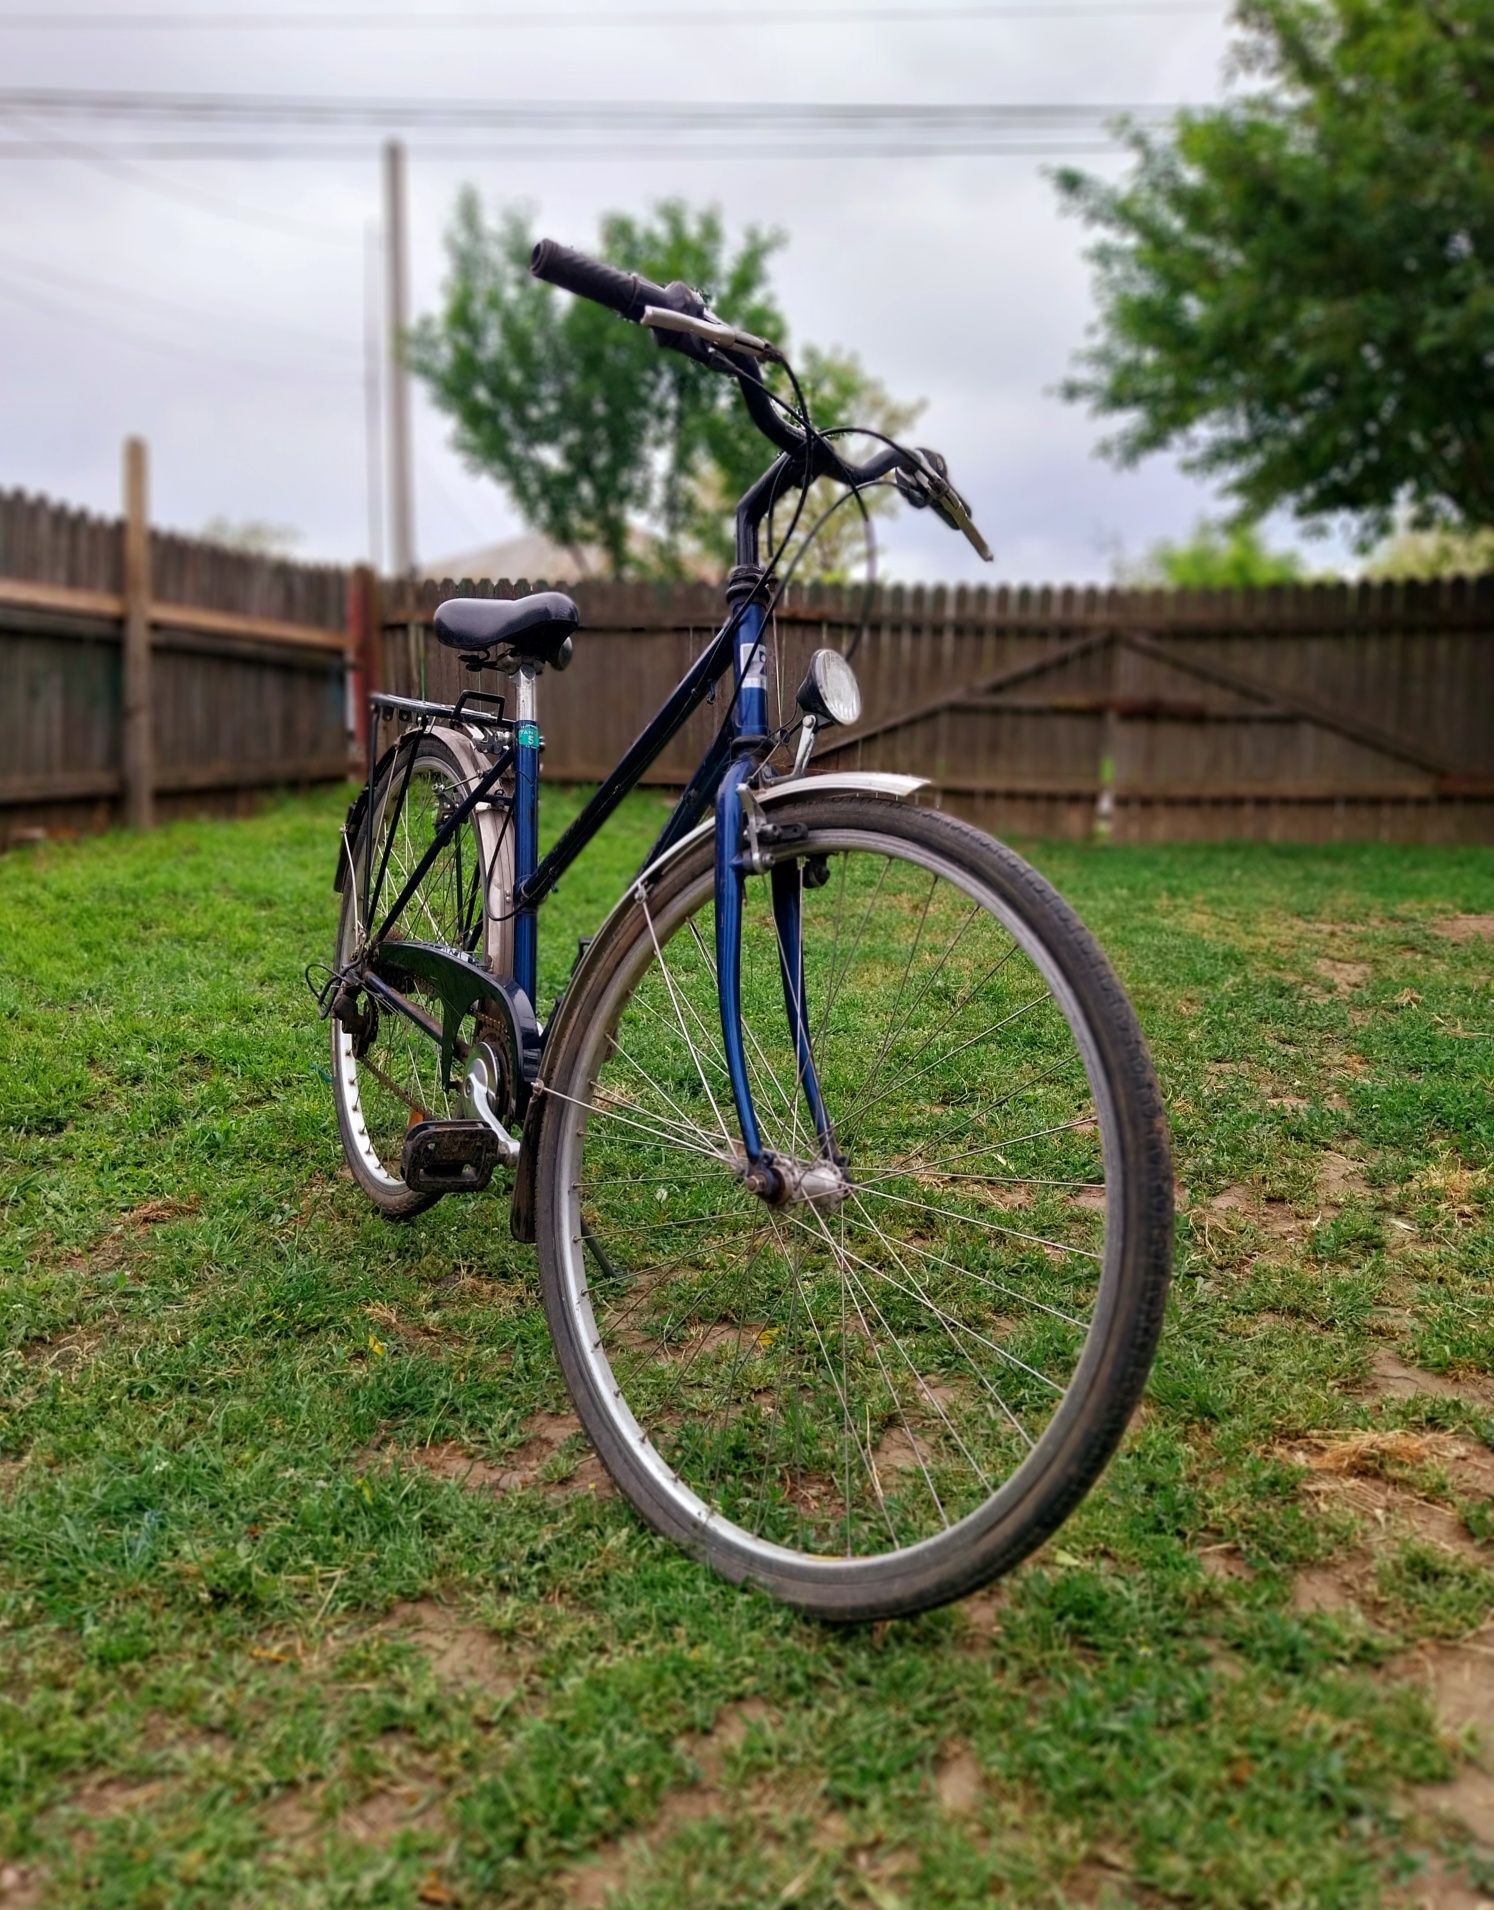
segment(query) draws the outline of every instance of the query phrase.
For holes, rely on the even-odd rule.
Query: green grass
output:
[[[1488,1498],[1494,1364],[1491,942],[1437,925],[1494,912],[1494,856],[1479,850],[1041,847],[1034,854],[1113,953],[1148,1029],[1174,1123],[1179,1175],[1178,1281],[1147,1407],[1092,1499],[995,1597],[909,1623],[832,1632],[723,1585],[646,1532],[617,1498],[559,1484],[582,1457],[567,1445],[529,1488],[501,1491],[389,1456],[431,1446],[501,1468],[539,1413],[564,1411],[527,1249],[511,1242],[503,1199],[446,1202],[408,1228],[378,1221],[339,1170],[322,1037],[299,971],[330,948],[338,796],[233,821],[19,852],[0,862],[0,1139],[6,1205],[0,1277],[0,1853],[16,1901],[113,1904],[567,1904],[680,1905],[1381,1904],[1436,1861],[1494,1890],[1494,1858],[1424,1809],[1467,1751],[1438,1729],[1415,1667],[1494,1614]],[[640,796],[565,884],[546,927],[551,987],[651,840],[661,809]],[[555,792],[549,827],[575,809]]]

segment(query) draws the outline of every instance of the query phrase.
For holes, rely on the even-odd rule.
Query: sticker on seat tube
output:
[[[739,669],[742,690],[766,690],[766,647],[760,639],[754,638],[741,644],[739,658]]]

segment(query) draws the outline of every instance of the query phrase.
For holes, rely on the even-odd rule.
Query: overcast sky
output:
[[[158,160],[119,173],[49,150],[0,164],[0,481],[106,511],[117,509],[120,439],[133,430],[150,440],[156,520],[191,531],[216,515],[295,526],[304,556],[351,560],[369,548],[362,377],[366,232],[379,213],[378,133],[368,132],[368,159]],[[566,158],[495,162],[438,156],[418,132],[410,136],[413,310],[428,309],[440,289],[443,227],[459,183],[472,178],[492,204],[527,202],[544,232],[587,249],[603,209],[642,210],[665,193],[720,203],[730,222],[777,221],[792,238],[774,269],[797,338],[852,346],[897,395],[927,399],[919,438],[944,450],[998,556],[993,572],[940,525],[904,515],[884,531],[888,569],[902,577],[1106,580],[1116,554],[1186,530],[1216,500],[1163,461],[1118,473],[1094,456],[1095,423],[1052,394],[1092,313],[1080,228],[1061,215],[1039,161],[1017,157],[814,161]],[[857,24],[701,30],[563,25],[506,32],[15,31],[0,33],[0,85],[447,98],[1174,103],[1218,98],[1226,40],[1224,5],[1194,14]],[[422,559],[471,548],[520,528],[499,488],[467,471],[445,445],[445,424],[416,392],[417,546]],[[1113,172],[1124,162],[1103,156],[1084,163]],[[28,137],[66,139],[31,122]]]

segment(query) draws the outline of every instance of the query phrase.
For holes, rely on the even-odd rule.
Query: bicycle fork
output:
[[[795,857],[769,858],[779,832],[765,820],[747,784],[759,767],[768,735],[762,604],[752,600],[741,611],[736,653],[737,741],[740,747],[727,768],[716,796],[715,915],[717,986],[726,1065],[746,1161],[745,1185],[772,1205],[844,1196],[843,1162],[824,1103],[814,1058],[805,991],[802,922],[803,863]],[[746,879],[766,873],[769,877],[785,1009],[795,1060],[797,1093],[802,1093],[819,1147],[816,1161],[787,1159],[765,1148],[753,1100],[741,1006],[741,950]]]

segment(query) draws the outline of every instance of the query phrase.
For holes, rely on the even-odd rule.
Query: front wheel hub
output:
[[[842,1206],[852,1190],[852,1183],[842,1162],[822,1159],[807,1161],[776,1155],[745,1166],[743,1174],[744,1186],[775,1209],[807,1204],[820,1212],[834,1212]]]

